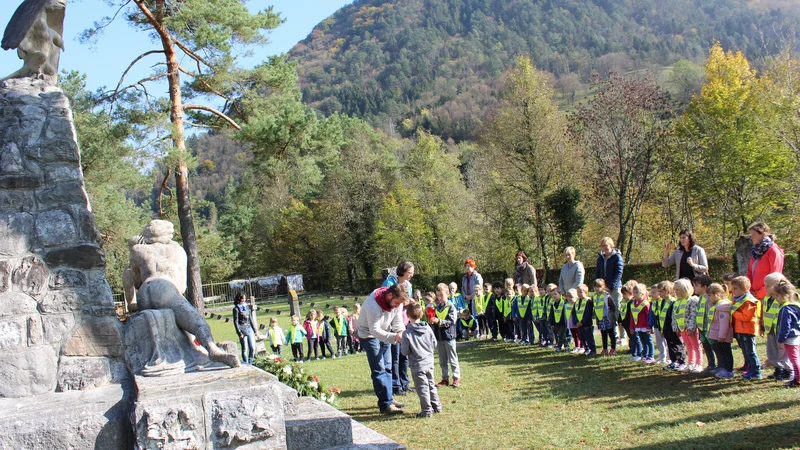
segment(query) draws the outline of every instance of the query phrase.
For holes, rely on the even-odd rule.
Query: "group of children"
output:
[[[538,286],[517,285],[509,278],[503,284],[476,286],[471,304],[460,311],[459,338],[498,339],[528,345],[538,342],[542,346],[554,347],[556,352],[569,351],[586,355],[617,355],[617,328],[627,336],[632,360],[665,365],[664,369],[713,375],[720,378],[734,378],[732,342],[737,341],[744,363],[740,369],[745,380],[762,379],[762,366],[756,351],[756,338],[767,337],[768,364],[776,369],[769,378],[786,382],[787,388],[800,386],[800,372],[797,354],[800,343],[800,304],[795,287],[780,273],[769,274],[765,281],[768,296],[761,302],[750,293],[750,280],[731,272],[723,277],[723,283],[715,283],[706,275],[700,275],[693,280],[663,281],[650,287],[631,280],[622,287],[619,306],[612,298],[602,279],[595,280],[592,296],[585,284],[561,293],[555,284],[544,285],[541,295]],[[456,293],[454,282],[450,287],[450,303],[458,306],[461,295]],[[595,325],[601,334],[602,351],[598,353],[594,335]],[[429,309],[432,304],[432,292],[425,300]],[[703,368],[703,355],[709,364]]]
[[[267,336],[272,352],[278,355],[282,354],[282,347],[288,343],[291,345],[293,357],[297,361],[311,360],[312,351],[315,359],[321,359],[326,359],[326,349],[332,359],[361,352],[360,343],[356,330],[361,306],[356,302],[353,314],[349,314],[346,307],[334,306],[333,319],[321,310],[310,310],[306,315],[305,321],[301,324],[299,316],[291,316],[291,325],[285,334],[277,322],[277,318],[273,317],[270,320],[269,332]],[[337,350],[335,354],[331,343],[332,339],[336,341]],[[307,351],[304,355],[303,344],[307,343]]]

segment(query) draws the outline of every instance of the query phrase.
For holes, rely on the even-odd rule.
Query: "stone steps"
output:
[[[298,400],[297,415],[287,415],[285,419],[287,450],[401,450],[405,447],[353,420],[346,414],[326,403],[305,397]]]

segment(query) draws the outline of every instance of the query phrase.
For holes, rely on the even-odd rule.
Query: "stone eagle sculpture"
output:
[[[12,78],[21,78],[33,76],[40,78],[52,77],[54,83],[58,72],[60,53],[64,49],[63,30],[63,23],[65,15],[66,0],[24,0],[12,16],[5,30],[1,44],[3,50],[17,49],[18,57],[23,60],[23,67],[0,81]]]

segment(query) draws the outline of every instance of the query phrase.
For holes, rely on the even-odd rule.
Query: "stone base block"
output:
[[[389,438],[375,431],[356,421],[352,421],[352,446],[341,447],[342,449],[355,450],[405,450],[404,446]]]
[[[255,368],[246,366],[235,369],[205,369],[193,373],[159,377],[135,377],[138,396],[134,406],[133,417],[137,448],[146,449],[182,450],[187,449],[282,449],[286,447],[286,437],[284,411],[284,396],[287,392],[274,376]]]
[[[310,398],[301,398],[298,407],[298,414],[292,417],[286,417],[286,441],[288,450],[320,450],[332,447],[352,444],[353,434],[350,417],[344,413],[326,403]]]
[[[132,405],[131,390],[117,384],[86,391],[74,391],[59,393],[52,393],[21,399],[6,398],[0,400],[0,449],[22,449],[127,450],[133,447],[133,436],[130,424],[130,410]]]

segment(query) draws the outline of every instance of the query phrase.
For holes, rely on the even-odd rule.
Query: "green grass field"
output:
[[[659,366],[635,362],[624,357],[584,357],[567,353],[555,354],[552,350],[539,347],[486,341],[458,345],[463,387],[439,389],[445,411],[431,419],[417,419],[412,416],[420,409],[415,393],[397,399],[407,403],[407,415],[388,417],[379,415],[364,353],[344,358],[308,362],[304,366],[325,384],[343,390],[338,406],[357,420],[413,449],[573,448],[694,449],[749,449],[800,448],[800,389],[786,389],[781,382],[765,381],[718,380],[697,375],[666,372]],[[232,324],[213,319],[211,324],[217,340],[236,340]],[[737,367],[742,361],[740,351],[734,347]],[[766,354],[762,341],[758,350],[763,362]],[[310,301],[304,300],[303,312],[308,310]],[[325,296],[321,303],[334,303]],[[351,296],[345,304],[353,304]]]

